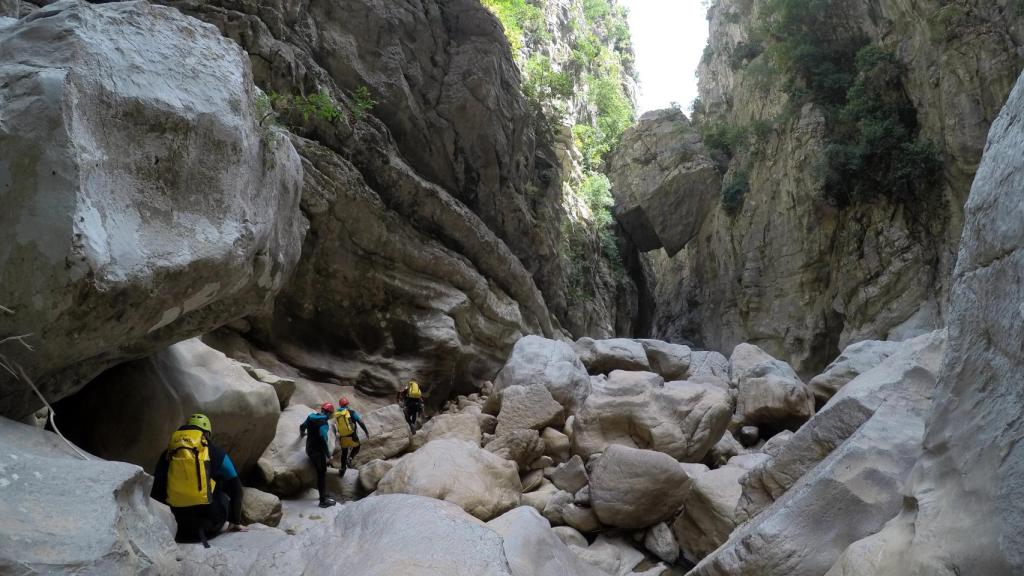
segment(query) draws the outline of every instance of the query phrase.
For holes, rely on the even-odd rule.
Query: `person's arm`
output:
[[[167,503],[167,478],[168,464],[166,456],[166,451],[161,455],[154,469],[154,481],[150,496],[153,499],[165,504]]]
[[[243,488],[233,463],[229,456],[225,452],[221,459],[221,465],[214,474],[215,480],[223,485],[225,493],[229,498],[230,502],[228,517],[229,526],[227,531],[245,531],[246,529],[241,526],[241,512],[243,496]]]
[[[300,438],[305,436],[306,434],[309,422],[308,418],[301,424],[300,425]]]
[[[369,438],[369,433],[367,428],[364,423],[362,418],[357,412],[353,411],[353,419],[363,431],[366,437]]]

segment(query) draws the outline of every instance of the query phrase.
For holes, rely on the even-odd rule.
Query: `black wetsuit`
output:
[[[326,475],[329,453],[328,439],[329,435],[329,417],[321,413],[311,413],[300,426],[300,434],[306,436],[306,452],[312,463],[317,476],[317,489],[322,503],[329,497],[326,489]]]
[[[202,540],[202,536],[212,538],[218,534],[226,521],[235,524],[241,524],[242,486],[233,463],[228,455],[220,448],[211,444],[209,448],[210,462],[210,478],[215,481],[216,485],[209,504],[186,507],[170,507],[177,521],[176,541],[181,542],[197,542]],[[167,504],[167,478],[169,462],[165,451],[161,456],[156,466],[151,498]],[[183,426],[178,430],[200,430],[193,426]]]

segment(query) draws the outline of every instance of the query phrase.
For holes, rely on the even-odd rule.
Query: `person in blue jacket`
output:
[[[330,402],[322,404],[320,412],[311,413],[300,426],[300,437],[306,436],[306,453],[313,465],[317,476],[317,488],[319,495],[319,506],[325,508],[335,505],[336,501],[326,492],[326,475],[330,452],[329,446],[330,426],[330,419],[334,412],[334,406]]]
[[[242,486],[233,462],[224,450],[210,443],[212,428],[209,418],[202,414],[193,414],[178,431],[189,430],[201,431],[207,445],[209,457],[208,478],[214,480],[215,485],[208,504],[179,507],[171,506],[177,525],[176,542],[202,542],[204,546],[209,547],[207,540],[223,531],[227,521],[227,531],[247,531],[241,524]],[[168,474],[170,459],[166,450],[156,464],[151,498],[168,505]]]

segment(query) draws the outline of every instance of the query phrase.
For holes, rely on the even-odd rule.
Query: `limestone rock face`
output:
[[[645,348],[640,342],[622,338],[599,340],[585,337],[577,341],[573,346],[581,360],[591,374],[606,374],[615,370],[636,371],[648,371],[650,368]]]
[[[780,497],[806,473],[816,466],[845,441],[879,409],[886,404],[895,404],[919,413],[926,410],[933,394],[946,339],[945,331],[938,331],[900,344],[897,351],[875,368],[862,374],[849,383],[806,424],[779,447],[771,448],[772,458],[752,471],[743,481],[743,496],[738,508],[740,521],[751,518]]]
[[[758,347],[748,344],[740,344],[735,349],[730,359],[730,373],[733,385],[738,389],[737,406],[737,419],[744,424],[777,427],[796,428],[814,414],[814,399],[812,394],[789,365],[772,357]]]
[[[528,470],[531,463],[544,455],[545,444],[536,430],[514,430],[502,434],[498,434],[495,438],[486,444],[485,449],[507,460],[515,461],[520,471]]]
[[[173,533],[161,517],[160,505],[149,498],[152,481],[139,467],[129,464],[96,460],[83,461],[53,434],[0,417],[0,535],[0,572],[7,574],[40,573],[81,573],[121,575],[169,575],[177,573]]]
[[[502,536],[506,559],[514,576],[588,576],[596,574],[591,566],[582,562],[562,541],[552,529],[549,523],[532,508],[524,506],[516,508],[488,522],[487,526]]]
[[[898,342],[869,340],[852,344],[845,349],[841,355],[828,366],[824,372],[809,381],[808,385],[814,394],[817,402],[821,404],[826,402],[847,383],[863,373],[875,367],[895,352],[899,346]]]
[[[246,54],[214,28],[166,8],[139,1],[99,5],[67,1],[43,7],[37,14],[0,30],[0,93],[4,119],[0,134],[0,201],[4,206],[0,220],[0,302],[14,314],[4,314],[4,334],[31,334],[35,352],[5,345],[5,356],[21,365],[51,402],[70,395],[109,366],[140,357],[254,311],[268,302],[288,279],[296,263],[305,226],[298,207],[302,168],[288,140],[257,126],[256,96]],[[29,388],[4,371],[0,378],[0,413],[21,419],[41,406]]]
[[[516,343],[507,361],[495,380],[495,391],[499,392],[511,386],[543,385],[548,389],[554,399],[569,410],[573,411],[582,404],[590,392],[590,379],[586,369],[571,345],[535,336],[526,336]]]
[[[670,382],[658,387],[650,379],[633,377],[636,373],[615,372],[606,380],[597,382],[573,422],[573,451],[585,457],[602,452],[609,446],[614,444],[663,452],[681,461],[698,462],[708,451],[724,434],[732,413],[732,401],[727,390],[714,385],[689,382]]]
[[[625,133],[611,160],[611,169],[616,217],[640,250],[649,251],[664,247],[669,256],[676,254],[697,234],[704,220],[716,204],[721,183],[720,172],[702,143],[699,135],[681,111],[670,109],[648,112],[641,117],[638,124]]]
[[[969,572],[1006,576],[1024,571],[1024,547],[1022,522],[1024,503],[1019,496],[1024,459],[1020,444],[1022,434],[1019,425],[1022,407],[1021,376],[1024,370],[1019,304],[1024,300],[1024,232],[1021,215],[1024,204],[1024,177],[1022,115],[1024,108],[1024,80],[1019,81],[991,131],[985,155],[966,206],[966,221],[952,289],[949,342],[939,379],[939,388],[924,438],[924,453],[906,484],[907,505],[879,537],[885,546],[876,558],[878,575],[950,575]]]
[[[147,358],[123,364],[108,370],[81,392],[58,406],[58,412],[74,423],[62,430],[84,448],[103,458],[134,463],[152,473],[172,434],[192,413],[201,412],[210,418],[214,433],[214,442],[228,453],[240,474],[248,473],[272,441],[280,412],[278,396],[272,386],[255,380],[237,363],[197,339],[191,339],[174,345]]]
[[[791,364],[802,377],[814,376],[851,343],[869,339],[903,340],[945,326],[951,273],[963,222],[963,206],[985,145],[985,136],[1020,72],[1020,48],[1024,43],[1019,16],[1011,1],[971,2],[954,7],[941,1],[853,0],[836,4],[849,14],[840,27],[864,36],[896,54],[903,66],[902,85],[913,105],[922,137],[935,144],[943,158],[942,182],[928,196],[926,217],[920,207],[903,207],[883,200],[839,211],[823,202],[820,165],[825,147],[826,123],[822,110],[812,105],[794,111],[784,123],[775,121],[791,102],[777,85],[767,87],[763,79],[768,53],[751,60],[742,51],[757,45],[762,11],[745,0],[724,0],[710,10],[710,44],[698,73],[702,108],[709,125],[749,128],[772,125],[729,162],[724,180],[727,184],[745,175],[750,187],[736,216],[715,205],[685,249],[670,259],[657,254],[655,338],[693,342],[724,351],[746,341]],[[671,215],[685,223],[687,214]]]
[[[522,488],[515,464],[465,441],[450,439],[440,439],[429,443],[415,452],[404,457],[382,478],[377,487],[378,494],[402,493],[426,496],[454,503],[481,520],[489,520],[519,505]]]
[[[594,467],[590,480],[592,506],[602,524],[630,529],[645,528],[672,518],[683,503],[690,488],[690,480],[687,474],[675,459],[663,453],[611,444]]]
[[[252,527],[249,532],[220,535],[209,550],[199,546],[182,546],[182,573],[199,576],[273,576],[285,573],[311,573],[324,570],[325,566],[359,565],[360,573],[372,576],[430,576],[441,574],[456,576],[513,576],[505,556],[502,536],[454,505],[434,499],[405,495],[375,496],[316,512],[320,519],[305,522],[291,534],[275,528]]]

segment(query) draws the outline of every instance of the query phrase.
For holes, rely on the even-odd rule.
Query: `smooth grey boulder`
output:
[[[247,525],[258,523],[273,527],[278,525],[282,517],[282,507],[280,499],[275,495],[245,486],[243,490],[242,513],[242,523]]]
[[[488,522],[487,526],[502,536],[506,559],[514,576],[585,576],[596,575],[593,567],[582,562],[566,545],[552,529],[549,523],[531,507],[517,507]]]
[[[582,404],[590,392],[591,385],[587,371],[571,345],[560,341],[550,340],[536,336],[526,336],[517,341],[508,360],[494,381],[495,392],[500,392],[509,387],[517,385],[526,386],[540,385],[546,387],[554,399],[571,413]]]
[[[403,453],[411,446],[414,439],[405,420],[402,408],[395,403],[366,413],[361,413],[370,435],[365,438],[360,428],[361,449],[354,462],[358,467],[375,459],[388,459]]]
[[[520,471],[528,470],[531,464],[543,455],[545,446],[543,441],[536,430],[520,430],[511,431],[498,435],[484,446],[487,451],[495,454],[505,459],[516,463]]]
[[[620,536],[612,537],[602,534],[597,537],[595,541],[586,548],[574,548],[573,551],[580,559],[594,567],[594,569],[616,576],[624,576],[632,571],[644,558],[644,554],[632,546],[629,541]]]
[[[257,96],[247,55],[215,28],[172,9],[140,1],[97,4],[67,0],[51,4],[0,31],[0,94],[5,116],[0,131],[0,269],[0,302],[15,313],[4,316],[4,334],[30,334],[35,351],[6,346],[7,360],[21,365],[51,402],[71,395],[104,370],[125,361],[140,358],[264,307],[287,282],[298,259],[306,225],[298,207],[303,171],[294,147],[279,132],[258,126]],[[0,376],[0,413],[21,419],[42,405],[29,388],[5,371]]]
[[[646,373],[632,373],[615,371],[605,381],[595,381],[592,392],[574,418],[572,445],[573,452],[587,458],[594,454],[602,452],[613,444],[661,451],[681,461],[699,462],[723,435],[732,415],[733,403],[728,391],[718,386],[682,381],[657,385],[661,378],[654,374],[649,374],[653,379],[644,377]]]
[[[686,380],[691,363],[692,353],[688,346],[649,339],[638,340],[644,348],[651,371],[657,373],[667,381]]]
[[[730,359],[730,375],[732,384],[738,391],[736,411],[736,419],[743,424],[773,428],[797,428],[814,414],[814,397],[789,364],[774,358],[758,347],[750,344],[740,344],[734,350]]]
[[[736,516],[736,508],[742,492],[740,481],[749,471],[740,467],[727,465],[717,469],[691,476],[691,489],[684,503],[682,512],[672,523],[673,532],[685,557],[691,562],[697,562],[726,542],[737,525]]]
[[[728,384],[730,379],[729,374],[730,363],[728,358],[716,351],[692,351],[691,356],[690,365],[685,379],[690,380],[696,380],[700,378],[716,378]]]
[[[559,488],[573,494],[580,490],[588,485],[589,479],[587,471],[581,456],[575,455],[566,462],[559,465],[549,474],[552,483]]]
[[[641,250],[648,251],[663,247],[670,256],[680,251],[697,233],[704,220],[715,206],[721,190],[721,174],[704,145],[698,132],[682,112],[674,109],[646,112],[635,126],[626,131],[610,160],[616,218]]]
[[[462,440],[480,445],[482,434],[479,419],[474,414],[443,414],[432,417],[421,427],[412,438],[411,447],[413,451],[434,440],[444,438],[452,438]],[[400,408],[396,406],[398,413],[403,416],[402,422],[408,431],[408,426],[405,420]]]
[[[564,409],[552,396],[546,387],[514,385],[506,388],[500,394],[500,408],[497,418],[497,424],[495,434],[500,435],[504,432],[523,429],[534,430],[542,430],[549,426],[561,426],[564,422]]]
[[[123,576],[176,574],[174,533],[162,517],[167,509],[149,498],[152,480],[141,468],[130,464],[97,460],[83,461],[54,434],[0,417],[0,535],[0,574],[62,574],[81,573]]]
[[[406,495],[373,496],[324,510],[311,507],[306,521],[299,526],[288,526],[294,535],[279,529],[256,527],[245,533],[220,535],[209,549],[194,545],[181,547],[181,573],[197,576],[274,576],[286,573],[312,573],[336,566],[359,566],[360,573],[369,576],[434,576],[440,574],[455,576],[513,576],[505,556],[503,537],[453,504],[429,498]]]
[[[591,504],[602,524],[629,529],[645,528],[673,518],[681,507],[690,489],[690,478],[675,459],[663,453],[649,450],[641,450],[618,445],[611,445],[594,466],[590,478]]]
[[[556,526],[551,529],[567,546],[587,547],[588,543],[585,537],[577,530],[569,526]]]
[[[365,491],[370,492],[375,491],[380,481],[388,471],[396,465],[396,460],[386,460],[376,459],[359,466],[358,472],[360,484]]]
[[[189,339],[145,358],[120,365],[108,370],[78,394],[61,403],[58,410],[70,424],[62,431],[87,450],[105,459],[129,462],[140,466],[152,473],[172,433],[195,412],[203,413],[210,418],[216,444],[227,452],[240,474],[247,475],[273,439],[280,412],[278,396],[271,385],[253,379],[241,365],[197,339]]]
[[[544,454],[550,457],[557,463],[566,462],[570,457],[570,452],[571,444],[569,438],[561,432],[553,428],[545,428],[541,434],[541,437],[544,442],[545,450]]]
[[[665,523],[660,523],[649,528],[644,536],[643,546],[655,556],[669,564],[674,564],[678,559],[680,553],[679,544],[671,528]]]
[[[898,350],[900,346],[900,342],[868,340],[852,344],[846,347],[840,356],[830,364],[823,373],[813,378],[807,383],[815,397],[818,404],[824,404],[846,384],[861,374],[875,367]]]
[[[634,371],[649,371],[650,367],[644,346],[639,341],[622,338],[599,340],[585,337],[576,341],[573,347],[590,374],[607,374],[615,370]]]
[[[305,440],[300,437],[300,426],[313,411],[304,405],[289,406],[282,412],[278,420],[274,438],[257,462],[257,468],[265,489],[280,497],[293,496],[315,486],[316,478],[313,466],[305,452]]]
[[[432,497],[454,503],[481,520],[489,520],[519,505],[522,489],[516,464],[468,442],[452,439],[439,439],[402,458],[378,483],[377,492],[381,494],[401,493]]]

